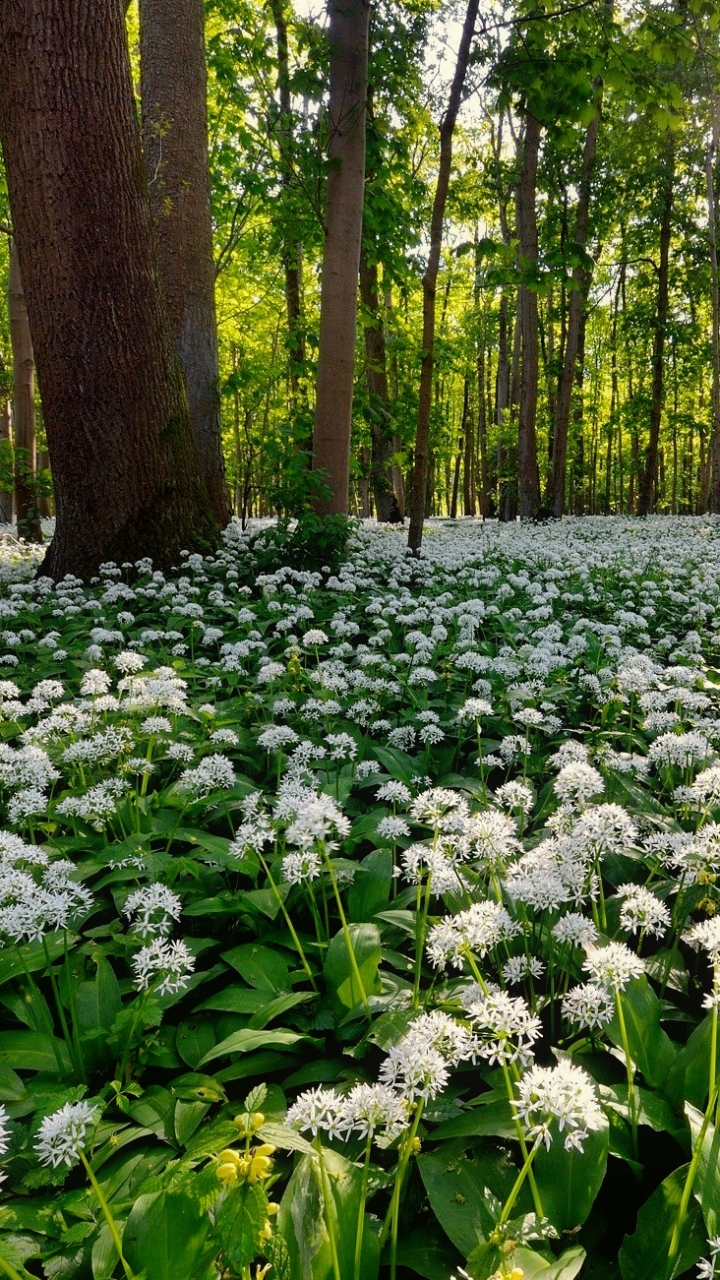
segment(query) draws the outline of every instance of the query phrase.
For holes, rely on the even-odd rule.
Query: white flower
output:
[[[595,1030],[607,1025],[613,1018],[615,1010],[613,995],[605,987],[592,982],[579,985],[570,989],[562,1001],[563,1014],[567,1021],[573,1024]]]
[[[552,1123],[556,1123],[560,1132],[565,1134],[564,1145],[566,1150],[576,1149],[582,1151],[588,1132],[602,1127],[604,1119],[591,1079],[582,1069],[563,1058],[555,1067],[532,1066],[517,1084],[518,1097],[512,1104],[531,1141],[541,1139],[548,1149],[552,1142]]]
[[[64,1163],[70,1167],[77,1161],[85,1145],[87,1132],[98,1116],[98,1108],[85,1101],[74,1103],[67,1103],[58,1111],[44,1118],[40,1126],[34,1146],[41,1164],[55,1168]]]
[[[232,762],[226,757],[220,754],[212,754],[202,759],[194,769],[185,770],[180,776],[179,785],[182,790],[192,792],[198,798],[216,790],[222,790],[232,788],[237,780]]]
[[[627,884],[618,889],[618,896],[624,898],[620,913],[620,922],[622,927],[633,934],[640,931],[649,935],[662,937],[671,923],[671,916],[668,907],[643,886]]]
[[[507,1065],[517,1061],[526,1062],[532,1057],[532,1046],[542,1033],[540,1019],[532,1014],[526,1002],[520,997],[514,997],[501,990],[491,990],[484,994],[479,994],[466,1004],[467,1013],[479,1042],[479,1053],[492,1064]]]
[[[645,970],[644,962],[622,942],[610,942],[602,947],[594,947],[589,951],[583,967],[593,980],[606,988],[609,992],[618,993],[633,980],[641,977]]]
[[[452,917],[447,917],[436,924],[429,930],[426,948],[429,959],[435,967],[445,969],[449,964],[461,970],[468,950],[482,957],[499,944],[512,938],[520,932],[521,926],[511,918],[506,909],[495,902],[490,900],[478,903]]]
[[[138,672],[146,665],[147,659],[133,650],[128,650],[122,652],[114,657],[113,664],[125,675]]]
[[[298,884],[316,878],[321,874],[322,866],[320,855],[316,852],[309,850],[305,850],[301,852],[287,854],[282,861],[282,870],[284,882],[291,884]]]
[[[592,920],[578,913],[570,912],[558,919],[552,929],[552,933],[555,938],[562,943],[570,943],[576,947],[584,949],[590,947],[596,942],[598,935],[597,929]]]
[[[182,941],[169,942],[163,938],[158,938],[141,949],[132,959],[136,985],[142,991],[156,986],[158,994],[176,993],[186,987],[195,968],[195,959],[186,944]]]
[[[582,761],[577,761],[565,765],[560,771],[553,785],[555,792],[561,800],[581,809],[594,796],[604,792],[604,782],[599,772],[588,764]]]
[[[130,894],[123,905],[122,912],[130,921],[135,917],[133,925],[141,937],[166,936],[171,932],[173,922],[179,919],[182,908],[181,898],[160,882],[141,887]]]

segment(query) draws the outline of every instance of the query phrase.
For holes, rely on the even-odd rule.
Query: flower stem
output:
[[[630,1052],[627,1030],[621,1001],[620,992],[615,992],[615,1003],[625,1060],[628,1085],[628,1105],[630,1114],[633,1160],[638,1161],[638,1139],[637,1098],[634,1077],[634,1068]]]
[[[258,850],[258,858],[269,881],[271,888],[285,920],[297,950],[304,969],[313,988],[317,992],[318,988],[300,941],[286,908],[284,901],[273,878],[268,863]]]
[[[327,871],[328,871],[339,912],[348,955],[355,979],[358,985],[366,1014],[369,1020],[371,1015],[367,996],[356,958],[355,952],[336,877],[327,851],[323,848],[323,856]]]
[[[353,1280],[361,1280],[362,1250],[365,1219],[365,1207],[367,1196],[369,1169],[369,1164],[372,1142],[372,1132],[369,1132],[367,1139],[362,1175],[361,1190],[356,1239],[354,1265]]]
[[[117,1251],[126,1276],[128,1280],[136,1280],[134,1273],[125,1259],[122,1248],[122,1241],[117,1226],[105,1197],[89,1162],[83,1151],[79,1151],[80,1157],[107,1223],[113,1242]]]
[[[314,1144],[318,1154],[318,1162],[321,1175],[325,1213],[324,1215],[330,1248],[334,1280],[342,1280],[339,1263],[333,1218],[330,1209],[330,1192],[328,1176],[324,1160],[322,1144],[318,1138]]]
[[[524,1162],[501,1213],[497,1225],[501,1225],[508,1221],[511,1212],[524,1181],[531,1171],[532,1163],[542,1141],[542,1137],[538,1137],[529,1152],[526,1151]]]

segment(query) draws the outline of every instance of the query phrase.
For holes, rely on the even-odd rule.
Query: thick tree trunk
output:
[[[161,282],[183,378],[205,484],[218,522],[223,527],[231,516],[231,506],[224,473],[221,438],[219,378],[214,289],[215,278],[210,200],[203,0],[140,0],[141,89],[144,149],[156,237]]]
[[[57,528],[40,571],[57,578],[69,572],[86,579],[105,561],[125,562],[148,556],[165,568],[177,562],[181,549],[209,549],[218,534],[201,476],[180,371],[162,301],[153,250],[152,225],[133,97],[123,11],[117,0],[4,0],[0,12],[0,126],[13,219],[35,353],[56,496]]]
[[[330,59],[328,174],[321,296],[321,308],[313,449],[313,466],[329,486],[330,496],[316,499],[316,508],[320,514],[348,513],[350,448],[354,376],[358,281],[365,177],[365,126],[367,87],[369,0],[328,0]]]
[[[573,281],[570,297],[563,367],[559,385],[553,444],[552,507],[554,517],[560,518],[564,510],[568,435],[582,311],[587,291],[589,273],[578,263],[573,272]],[[595,158],[601,106],[602,80],[595,81],[596,114],[587,129],[583,151],[574,237],[575,242],[584,247],[587,239],[591,182]]]
[[[416,554],[421,546],[426,503],[430,424],[434,368],[436,290],[439,271],[444,217],[451,171],[453,134],[460,106],[480,0],[469,0],[466,12],[447,109],[440,127],[440,160],[431,220],[429,258],[423,281],[423,314],[422,357],[418,412],[414,456],[414,465],[408,548]]]
[[[660,236],[660,259],[658,273],[658,295],[652,359],[652,390],[649,438],[644,470],[640,483],[638,501],[638,515],[646,516],[652,512],[655,496],[660,427],[664,397],[664,372],[663,361],[668,312],[669,278],[669,255],[672,226],[671,222],[674,190],[674,136],[668,132],[668,152],[662,192],[663,203]]]
[[[37,543],[43,542],[35,482],[37,466],[36,447],[35,390],[35,360],[15,238],[11,240],[8,288],[8,310],[13,362],[13,397],[15,502],[18,537]]]
[[[720,512],[720,288],[718,270],[716,196],[714,182],[714,165],[720,134],[720,106],[715,102],[712,141],[706,152],[705,167],[711,276],[712,367],[711,482],[709,500],[709,509],[716,513]]]
[[[522,279],[518,293],[518,305],[522,347],[522,368],[520,386],[518,430],[518,506],[521,519],[534,519],[539,515],[540,501],[537,455],[536,422],[538,391],[538,321],[537,292],[531,287],[529,279]],[[538,245],[536,206],[536,186],[541,127],[536,118],[528,111],[525,116],[525,130],[518,198],[518,228],[520,261],[524,275],[531,274],[537,265]]]
[[[403,517],[393,485],[392,463],[395,447],[392,429],[386,358],[384,327],[379,307],[377,264],[369,265],[365,253],[361,251],[360,266],[360,282],[361,298],[365,314],[363,323],[366,361],[366,378],[370,403],[371,425],[371,482],[377,521],[399,523]]]

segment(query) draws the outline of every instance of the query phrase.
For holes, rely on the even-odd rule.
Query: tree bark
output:
[[[720,136],[720,103],[714,102],[712,137],[705,156],[705,167],[711,276],[712,369],[711,481],[709,500],[709,509],[716,513],[720,512],[720,287],[718,273],[717,232],[717,215],[714,180],[714,164]]]
[[[350,446],[352,419],[358,280],[364,192],[369,10],[369,0],[328,0],[330,59],[328,177],[321,296],[320,330],[313,446],[313,469],[321,473],[330,490],[329,496],[317,497],[315,505],[320,514],[348,512]]]
[[[377,519],[382,522],[398,523],[403,520],[399,500],[393,485],[392,460],[395,450],[392,426],[386,360],[384,327],[379,308],[378,275],[376,264],[369,265],[365,253],[361,251],[360,266],[360,283],[361,299],[365,313],[363,323],[366,360],[366,378],[370,401],[371,427],[371,483]]]
[[[13,434],[12,426],[11,373],[7,370],[2,352],[0,352],[0,458],[2,458],[2,469],[4,476],[10,474],[13,456],[12,452]],[[15,508],[14,486],[6,489],[0,488],[0,523],[10,523],[14,520]]]
[[[18,537],[37,544],[43,541],[35,483],[37,467],[36,443],[35,388],[35,364],[33,348],[15,238],[11,239],[8,287],[8,311],[13,363],[13,399],[15,502]]]
[[[638,515],[646,516],[652,511],[655,497],[660,427],[664,398],[664,374],[663,359],[668,313],[669,291],[669,254],[671,238],[671,223],[674,189],[674,135],[668,131],[668,148],[662,192],[662,215],[660,235],[660,259],[658,271],[658,294],[652,360],[652,390],[649,438],[644,470],[639,487],[638,504]]]
[[[302,244],[293,233],[291,202],[295,145],[290,78],[286,0],[269,0],[276,32],[278,114],[277,130],[280,159],[280,193],[276,202],[282,249],[282,259],[288,332],[287,344],[292,407],[297,408],[301,395],[301,377],[305,362],[302,267],[303,253]]]
[[[522,349],[518,428],[518,505],[521,519],[536,519],[540,506],[536,429],[538,389],[538,318],[537,293],[531,286],[528,276],[536,267],[538,256],[538,241],[536,207],[536,186],[541,127],[537,119],[527,110],[525,117],[525,131],[518,196],[518,228],[520,263],[523,275],[518,292],[518,304]]]
[[[123,12],[116,0],[5,0],[0,10],[0,129],[21,272],[26,295],[55,487],[57,527],[40,572],[56,578],[71,573],[86,579],[105,561],[125,562],[148,556],[164,568],[176,563],[181,549],[210,549],[218,534],[200,472],[181,375],[163,305],[153,251],[152,223],[134,104]]]
[[[214,289],[215,276],[208,162],[207,90],[203,0],[140,0],[141,89],[144,149],[157,246],[161,282],[183,378],[204,479],[217,522],[223,527],[230,519],[231,509],[222,456],[218,357]]]
[[[423,312],[422,359],[414,459],[413,483],[408,548],[417,555],[421,545],[426,502],[430,425],[434,368],[436,290],[439,271],[444,217],[451,171],[453,135],[460,106],[480,0],[469,0],[466,12],[447,109],[440,127],[440,160],[431,218],[429,259],[423,279]]]
[[[553,445],[552,508],[555,518],[561,518],[565,504],[565,483],[567,460],[567,445],[580,330],[581,315],[588,286],[588,273],[579,262],[574,269],[569,305],[563,367],[559,386]],[[596,114],[587,129],[583,151],[574,237],[576,244],[584,247],[587,239],[592,171],[594,166],[601,108],[602,81],[598,78],[595,83]]]

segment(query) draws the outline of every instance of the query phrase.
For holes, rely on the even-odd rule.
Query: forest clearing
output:
[[[67,0],[1,0],[0,15],[0,1278],[20,1280],[713,1280],[720,1272],[720,283],[717,252],[720,16],[716,0],[487,0]]]

